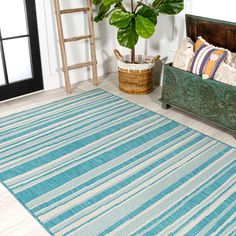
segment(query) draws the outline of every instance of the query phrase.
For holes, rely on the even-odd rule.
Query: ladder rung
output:
[[[81,12],[85,12],[89,11],[89,8],[87,7],[83,7],[85,8],[81,8],[69,9],[61,10],[60,13],[63,14],[67,14]]]
[[[68,66],[68,70],[72,70],[85,67],[90,66],[94,65],[93,64],[93,62],[86,62],[84,63],[79,63],[74,65]]]
[[[92,35],[84,35],[86,36],[75,37],[64,39],[64,42],[73,42],[85,39],[88,39],[92,37]]]

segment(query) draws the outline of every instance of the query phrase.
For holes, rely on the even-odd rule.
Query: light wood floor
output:
[[[153,93],[146,95],[131,95],[125,94],[118,90],[118,84],[115,73],[108,76],[104,76],[101,80],[102,82],[99,87],[107,91],[117,95],[142,106],[179,122],[212,137],[230,145],[236,147],[236,141],[231,132],[213,125],[201,119],[197,118],[175,109],[163,110],[159,101],[161,88],[156,88]],[[42,227],[17,201],[5,188],[4,186],[0,184],[0,236],[43,236],[48,234]],[[58,89],[54,90],[41,92],[27,96],[1,103],[0,104],[0,117],[15,113],[27,109],[54,101],[62,98],[68,96],[63,89]],[[91,84],[91,81],[85,81],[77,84],[73,91],[73,95],[96,88],[96,87]]]

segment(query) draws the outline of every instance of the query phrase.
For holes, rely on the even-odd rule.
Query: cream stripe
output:
[[[236,216],[236,212],[234,215],[234,217],[231,221],[234,221],[232,222],[231,223],[232,224],[228,226],[224,231],[224,233],[225,235],[234,236],[236,235],[236,224],[235,220]],[[230,223],[230,221],[228,222]]]
[[[170,232],[170,228],[171,228],[175,225],[176,227],[182,223],[190,217],[209,202],[214,198],[218,200],[213,203],[213,204],[200,215],[193,220],[178,232],[180,235],[184,235],[185,234],[201,221],[203,219],[213,211],[226,199],[233,193],[236,191],[232,188],[230,189],[220,197],[219,196],[229,185],[226,184],[232,184],[233,181],[234,183],[234,177],[231,177],[223,186],[211,195],[210,195],[203,201],[198,205],[190,210],[187,215],[187,219],[183,219],[185,216],[180,217],[175,223],[169,227],[165,228],[165,229],[163,232],[164,234],[168,232]],[[217,198],[216,196],[217,194]]]
[[[235,201],[231,201],[233,202],[229,202],[229,203],[225,209],[222,210],[224,211],[222,211],[210,222],[209,222],[207,226],[202,230],[201,231],[202,234],[207,234],[205,233],[209,232],[210,229],[215,226],[219,227],[218,222],[221,219],[227,214],[230,212],[235,205]],[[227,186],[226,187],[227,189]]]
[[[5,125],[2,125],[7,128],[8,127],[10,127],[6,125],[9,123],[12,123],[14,119],[15,124],[18,120],[18,122],[22,122],[19,120],[22,120],[22,116],[20,115],[24,114],[24,118],[25,119],[29,117],[27,116],[32,116],[32,110],[34,113],[34,115],[38,115],[36,114],[42,112],[42,108],[45,113],[44,114],[49,110],[53,108],[55,109],[58,107],[60,107],[66,105],[67,103],[74,102],[81,102],[81,99],[85,97],[87,97],[91,95],[103,94],[106,92],[104,91],[94,91],[94,90],[87,93],[85,93],[77,95],[60,100],[54,101],[57,103],[55,104],[47,104],[31,109],[21,112],[8,116],[0,117],[0,123]],[[95,98],[96,98],[96,96],[92,96]],[[29,113],[27,114],[24,113]]]
[[[77,180],[81,178],[81,176],[79,176],[79,177],[75,179],[70,181],[56,189],[53,190],[43,195],[42,195],[38,198],[32,200],[31,202],[27,203],[27,207],[28,205],[30,208],[34,207],[39,204],[40,204],[45,201],[50,200],[50,199],[55,197],[55,194],[61,194],[70,190],[74,185],[77,181]],[[86,158],[88,159],[84,159],[78,164],[81,164],[87,160],[95,157],[98,155],[103,153],[105,151],[101,150],[100,152],[96,152],[92,155],[88,155],[90,156]],[[126,157],[133,155],[133,150],[137,150],[136,149],[132,149],[132,150],[119,157],[119,158]],[[119,138],[122,142],[117,144],[117,146],[122,144],[126,142],[127,141],[122,139],[124,138],[123,137]],[[107,151],[112,149],[114,147],[112,146],[110,147],[108,147]],[[130,137],[131,139],[136,137]],[[114,142],[117,141],[116,139]],[[139,146],[138,149],[140,149]],[[136,135],[138,135],[137,133]],[[82,181],[81,179],[80,181]],[[160,125],[161,127],[161,124]],[[115,144],[116,146],[116,143]],[[101,148],[102,150],[102,147]]]
[[[88,151],[90,150],[94,153],[95,151],[94,142],[92,146],[90,143],[90,148],[86,147],[78,149],[72,154],[76,156],[76,158],[72,158],[71,154],[65,155],[63,157],[51,162],[46,165],[40,167],[33,170],[33,173],[35,173],[38,175],[30,177],[32,174],[32,172],[24,174],[24,178],[20,180],[16,179],[20,186],[23,182],[23,180],[30,183],[24,185],[24,186],[17,188],[16,189],[17,185],[12,186],[12,188],[15,187],[14,192],[16,193],[33,186],[38,183],[42,182],[75,166],[79,164],[81,164],[90,159],[93,157],[91,155],[85,159],[81,160],[84,156],[88,156],[89,155]],[[101,144],[106,140],[107,140],[107,145],[111,145],[111,143],[113,142],[108,142],[110,137],[110,140],[111,141],[116,142],[118,141],[118,137],[113,137],[115,138],[109,136],[109,137],[103,138],[104,139],[98,141],[97,145],[98,149],[102,153],[117,146],[121,144],[122,143],[116,143],[115,146],[109,147],[108,149],[104,149],[105,145]],[[140,131],[139,135],[143,134],[153,129],[153,127],[149,127],[153,124],[157,124],[157,120],[153,122],[148,124],[135,131],[130,131],[132,132],[122,136],[122,139],[128,137],[132,134],[136,134],[137,131]],[[47,176],[42,176],[39,180],[33,181],[34,177],[38,178],[41,171],[42,175],[46,175]],[[50,174],[46,173],[55,170],[55,172]],[[128,141],[134,138],[130,137],[127,141]],[[96,156],[100,153],[96,153],[94,156]],[[63,164],[66,164],[66,167],[63,167]],[[70,160],[72,161],[68,161],[68,158],[72,159]],[[127,127],[131,129],[131,126]],[[126,141],[122,141],[123,144]],[[56,170],[59,168],[58,172]],[[71,162],[76,162],[77,163],[73,163]],[[126,132],[129,130],[125,130]]]
[[[125,115],[121,118],[115,119],[115,120],[103,125],[102,124],[96,128],[93,128],[92,131],[88,132],[84,132],[88,127],[81,128],[80,131],[76,136],[68,137],[66,135],[67,139],[62,138],[61,142],[53,145],[54,144],[47,143],[47,146],[37,151],[36,150],[32,156],[32,154],[29,156],[25,157],[25,159],[22,158],[22,163],[27,162],[31,160],[35,159],[53,151],[55,151],[60,148],[66,146],[64,145],[79,140],[79,138],[82,139],[88,137],[97,132],[99,132],[107,128],[109,128],[120,123],[120,120],[124,121],[129,120],[132,116],[134,117],[140,115],[145,114],[145,111],[136,111],[134,112],[130,113],[132,114]],[[17,160],[18,162],[16,165],[19,163],[21,163],[21,161]],[[92,127],[92,125],[88,126],[91,127]],[[60,141],[60,136],[59,139]],[[50,150],[49,148],[50,146]]]
[[[21,141],[23,137],[24,138],[29,138],[34,135],[37,135],[39,132],[39,130],[36,130],[29,133],[25,133],[25,134],[13,139],[8,140],[10,141],[5,141],[4,143],[0,144],[0,148],[5,147],[7,146],[5,145],[9,145],[13,143],[13,144],[17,141]],[[55,123],[40,129],[40,133],[45,130],[50,129],[53,127],[56,127],[61,124],[65,123],[65,120],[63,120],[63,121]],[[84,112],[81,116],[83,117],[88,114],[86,113],[91,113],[91,111],[87,111],[89,112]],[[29,127],[32,128],[33,128],[38,126],[42,124],[37,124],[34,126]],[[16,135],[22,132],[22,130],[20,130],[14,135]],[[11,132],[6,138],[12,136]],[[114,100],[114,98],[112,99],[108,99],[108,101],[110,101]],[[74,119],[74,116],[69,119],[67,120]],[[118,104],[122,102],[121,101],[117,101]],[[110,104],[108,104],[107,106],[108,108]],[[115,102],[114,102],[111,104],[115,104]],[[48,120],[47,122],[44,123],[48,123]],[[103,108],[105,108],[104,106]],[[52,119],[51,117],[50,119]],[[19,123],[18,125],[20,125]],[[99,108],[100,110],[100,107]],[[73,114],[73,111],[72,112]]]
[[[91,103],[91,101],[94,101],[94,97],[85,100],[78,103],[75,102],[75,103],[65,106],[61,105],[57,106],[60,108],[56,110],[53,110],[50,112],[45,111],[43,114],[34,116],[34,117],[17,122],[12,123],[11,125],[5,126],[2,129],[2,131],[7,131],[10,129],[15,128],[19,128],[19,124],[22,128],[23,125],[25,125],[24,128],[29,127],[34,127],[36,126],[31,124],[36,121],[36,122],[40,119],[45,118],[44,122],[48,122],[51,118],[52,120],[52,116],[59,117],[63,114],[67,112],[72,108],[74,109],[70,112],[72,112],[80,108],[85,107],[85,105],[87,105]],[[108,96],[106,94],[102,94],[102,95],[96,97],[96,99],[106,99]],[[17,133],[17,131],[13,132],[12,130],[10,133],[10,134],[1,136],[3,137],[3,138],[11,136]],[[102,100],[98,102],[98,104],[104,102],[104,100]],[[110,98],[110,100],[115,100],[114,96],[113,98]]]
[[[183,223],[190,218],[193,214],[190,215],[188,211],[188,214],[186,214],[179,219],[168,227],[168,232],[172,232],[175,231],[178,226],[182,223]],[[208,183],[208,179],[209,179],[217,173],[213,172],[212,173],[212,174],[208,176],[209,177],[202,182],[201,182],[191,190],[192,191],[187,194],[191,195],[197,188],[197,192],[193,195],[195,196],[201,192],[202,190],[201,185],[206,185],[205,187],[212,183]],[[220,194],[225,190],[225,187],[230,186],[227,184],[232,184],[233,181],[232,180],[228,180],[227,182],[218,189],[217,190],[214,194],[214,199],[217,199]],[[134,232],[131,233],[131,234],[136,232],[154,219],[148,219],[147,221],[143,222],[143,224],[139,226],[141,227],[136,228]],[[178,203],[181,199],[179,198],[173,198],[176,199],[172,202],[171,200],[172,205],[168,205],[168,207],[166,210],[166,211]],[[180,204],[174,211],[176,211],[184,205],[186,204],[186,201],[188,201],[190,197],[189,196],[185,199],[186,200]],[[172,211],[166,215],[166,216],[159,220],[159,222],[161,221],[165,221],[169,216],[173,214],[173,211]],[[202,202],[201,204],[196,207],[193,213],[195,213],[203,206],[204,206]],[[145,231],[144,230],[143,234],[153,228],[152,226]],[[161,215],[160,211],[159,213],[160,214],[152,216],[155,218],[160,215]],[[208,199],[212,200],[212,196],[211,196],[206,199],[210,200]],[[165,231],[162,231],[163,234],[165,234]],[[185,197],[187,196],[183,196],[183,200]],[[228,165],[228,163],[227,163],[224,165]]]
[[[139,112],[133,107],[129,108],[127,108],[127,110],[118,114],[112,115],[108,117],[104,116],[100,117],[102,119],[97,122],[95,121],[98,117],[91,120],[84,119],[86,120],[80,124],[85,125],[87,122],[92,124],[90,124],[90,125],[80,129],[81,130],[74,130],[74,126],[68,129],[66,127],[57,134],[60,137],[56,138],[52,139],[55,135],[56,134],[48,135],[47,138],[43,137],[41,141],[40,137],[34,142],[32,142],[28,144],[30,145],[33,143],[33,145],[36,145],[37,143],[42,144],[43,140],[43,147],[40,148],[40,150],[34,152],[34,157],[31,153],[31,157],[35,159],[41,155],[48,153],[48,147],[50,147],[50,153],[53,149],[55,150],[59,147],[63,147],[62,143],[66,143],[70,140],[72,141],[77,139],[82,136],[82,133],[89,129],[91,129],[94,127],[93,131],[100,130],[108,125],[113,124],[111,123],[115,121],[110,121],[107,123],[103,121],[107,121],[113,117],[114,118],[115,118],[128,111],[132,112],[134,115]],[[11,169],[13,166],[18,165],[25,162],[30,160],[28,156],[28,155],[23,159],[24,158],[17,159],[16,156],[12,155],[10,159],[14,159],[13,160],[1,165],[1,171],[5,169]],[[25,144],[26,150],[26,152],[29,152],[30,148],[30,146],[26,145]],[[72,131],[67,134],[63,136],[63,133],[68,131]],[[36,146],[31,148],[35,149],[35,148],[39,149],[40,146]],[[123,118],[127,117],[128,116],[124,114]],[[130,115],[129,114],[127,119],[129,119]],[[18,155],[22,155],[23,153],[22,152]],[[18,150],[21,150],[19,146]],[[11,152],[17,151],[13,149],[13,151]],[[49,132],[49,134],[51,129],[50,127]],[[48,140],[50,139],[53,140],[49,141]]]
[[[95,109],[97,110],[90,111],[83,114],[83,116],[80,115],[72,117],[71,119],[67,119],[65,123],[65,121],[58,122],[57,124],[53,124],[50,126],[43,128],[38,134],[34,135],[29,135],[32,136],[25,139],[20,140],[17,142],[13,142],[16,144],[12,146],[11,147],[9,151],[9,146],[6,147],[5,150],[6,151],[4,155],[5,156],[12,154],[17,154],[17,150],[22,150],[21,146],[17,148],[18,147],[14,148],[16,146],[23,145],[26,147],[28,152],[30,147],[31,149],[33,145],[42,143],[42,141],[46,144],[49,138],[53,137],[56,135],[62,134],[66,132],[67,131],[73,131],[74,127],[68,127],[67,129],[67,126],[75,124],[80,120],[79,126],[80,125],[84,125],[91,122],[103,117],[106,118],[106,115],[102,115],[96,116],[97,112],[98,113],[102,111],[99,109]],[[111,107],[117,110],[118,111],[123,109],[127,107],[127,110],[134,111],[132,110],[137,110],[137,107],[131,107],[128,105],[119,104],[115,104],[115,106],[108,105],[103,108],[111,108]],[[53,143],[58,140],[62,139],[65,137],[60,138],[60,137],[56,139],[55,138]],[[111,111],[110,111],[106,113],[109,115],[115,112]],[[52,129],[56,132],[52,135],[51,136]],[[95,126],[95,121],[92,125],[91,123],[90,126]],[[119,114],[115,115],[113,116],[119,116]],[[103,121],[99,121],[100,124]],[[45,135],[48,135],[46,139]],[[15,157],[11,157],[12,159],[14,158],[15,160]],[[62,131],[60,129],[63,127]],[[1,150],[4,151],[4,149]],[[43,135],[44,137],[41,136]]]
[[[203,173],[207,171],[221,162],[221,159],[218,159],[212,164],[206,168],[202,171],[200,172],[192,178],[190,179],[179,187],[174,191],[168,194],[163,198],[161,200],[154,204],[150,207],[143,211],[142,214],[140,214],[131,219],[127,221],[123,224],[114,230],[111,235],[113,235],[129,225],[133,220],[134,222],[136,218],[141,217],[141,215],[146,213],[155,207],[156,207],[157,204],[161,204],[163,201],[167,201],[166,200],[169,196],[173,194],[173,195],[180,191],[185,187],[193,182],[194,182],[195,179],[200,177]],[[229,156],[234,150],[230,150],[230,151],[222,156],[222,158],[225,158]]]
[[[91,218],[106,210],[111,208],[114,205],[120,202],[123,197],[127,195],[127,199],[130,199],[129,196],[137,192],[141,189],[145,188],[147,189],[151,188],[151,184],[155,181],[159,179],[169,173],[170,171],[175,169],[182,165],[189,159],[198,153],[202,150],[202,148],[197,150],[190,155],[188,156],[187,160],[185,159],[179,160],[181,161],[176,163],[172,165],[171,165],[166,169],[158,174],[152,177],[148,180],[145,182],[143,182],[131,191],[129,191],[126,195],[122,194],[119,198],[105,205],[105,201],[109,201],[109,200],[114,198],[114,194],[115,195],[122,192],[127,190],[126,189],[130,187],[131,186],[127,186],[123,188],[115,193],[103,199],[100,203],[103,206],[96,211],[95,211],[90,214]],[[152,162],[162,158],[167,155],[172,151],[174,151],[177,147],[182,145],[195,138],[196,134],[192,136],[175,145],[171,148],[167,150],[167,152],[159,154],[157,154],[151,158],[148,159],[152,161]],[[89,220],[87,213],[86,216],[70,226],[68,226],[69,228],[64,230],[68,230],[72,228],[74,224],[78,224],[80,225],[88,220]],[[71,222],[71,220],[75,219],[76,220],[83,212],[84,211],[80,211],[79,213],[70,218],[65,221],[62,227],[66,227],[65,226],[64,224]],[[76,200],[76,203],[77,204],[81,203],[88,198],[92,197],[89,192],[87,197],[83,198],[85,199],[80,199]],[[167,165],[172,160],[168,160],[168,161],[162,164],[155,168],[160,168],[160,166],[165,165]],[[58,227],[64,222],[62,222],[56,226],[52,229],[54,230],[59,228]],[[183,155],[183,153],[187,152],[187,148],[179,154],[179,156]],[[135,183],[139,182],[139,178],[132,183],[132,187]],[[154,169],[148,173],[148,175],[152,175],[152,173],[156,170]],[[142,169],[149,164],[148,160],[145,164],[147,165],[141,167],[140,169]],[[85,212],[86,211],[88,211],[91,207],[90,208],[86,208]],[[77,203],[79,200],[81,202]],[[58,212],[55,213],[58,214]],[[114,210],[113,208],[112,211]]]
[[[225,223],[221,225],[212,235],[217,235],[228,223],[229,222],[235,219],[236,217],[236,212],[225,222],[223,222]],[[235,231],[236,230],[233,225],[236,225],[236,224],[235,222],[232,226],[233,230]]]
[[[203,60],[209,51],[209,50],[213,49],[212,47],[208,46],[206,47],[200,51],[200,53],[198,55],[197,61],[195,62],[198,62],[194,64],[194,73],[199,74],[199,71],[202,64]]]
[[[137,187],[131,191],[125,194],[123,194],[117,199],[116,199],[105,205],[105,203],[101,202],[101,208],[97,209],[97,210],[90,213],[90,217],[89,219],[88,217],[89,215],[87,214],[84,217],[74,223],[73,222],[73,226],[80,225],[90,220],[100,214],[111,208],[115,205],[124,200],[130,200],[131,202],[131,198],[138,198],[138,195],[140,195],[145,191],[149,189],[153,188],[152,184],[160,178],[169,173],[173,170],[178,168],[179,166],[184,165],[186,164],[188,160],[181,160],[181,161],[176,163],[176,164],[170,166],[162,172],[156,176],[154,176],[150,179],[140,184],[141,185],[137,184]],[[200,152],[203,150],[203,146],[201,149],[197,150],[188,157],[188,159]],[[77,218],[75,216],[74,219],[75,219],[80,218],[79,217],[83,212],[84,211],[80,211],[77,215]],[[68,226],[68,231],[72,229],[73,228],[72,226]],[[123,203],[119,205],[121,206],[117,206],[114,208],[120,207],[126,203]],[[114,196],[110,196],[108,200],[114,198]],[[135,194],[137,193],[137,195],[133,197],[129,197],[134,194]],[[206,148],[205,146],[204,150],[209,147],[209,143]],[[123,198],[126,194],[128,198]],[[116,209],[112,209],[109,211],[114,211]],[[87,212],[89,208],[88,207],[85,211]],[[122,190],[122,191],[126,189],[127,189],[127,187],[123,189]],[[140,191],[140,190],[142,191],[138,193],[136,192]],[[168,178],[167,176],[163,179]],[[106,214],[108,214],[109,210]],[[104,216],[100,216],[98,217],[102,217]],[[84,226],[87,227],[87,226],[88,225]],[[170,202],[173,203],[175,202]]]
[[[187,225],[180,231],[178,232],[182,235],[184,235],[208,215],[212,212],[221,204],[232,194],[235,192],[235,189],[232,188],[219,198],[218,199],[218,200],[211,205],[211,207],[199,216],[193,220]],[[209,195],[208,199],[208,201],[210,197]],[[205,203],[206,205],[206,202]]]
[[[69,197],[64,198],[60,201],[59,201],[54,204],[50,205],[50,207],[45,207],[45,209],[43,209],[37,212],[36,215],[39,215],[44,213],[48,211],[56,206],[61,204],[78,196],[82,192],[89,191],[95,187],[95,186],[92,185],[91,187],[89,186],[68,196]],[[166,138],[169,137],[165,134],[162,136],[157,137],[159,138],[154,139],[152,143],[147,143],[146,147],[142,146],[138,147],[135,151],[136,153],[140,153],[145,151],[149,149],[152,146],[161,142],[160,139]],[[157,152],[162,152],[166,147],[167,149],[170,145],[171,147],[171,143],[168,143],[155,151],[146,156],[142,157],[142,159],[136,161],[131,163],[130,164],[125,166],[125,169],[130,169],[134,165],[135,165],[141,161],[145,158],[149,158],[148,157],[153,155]],[[112,175],[110,175],[100,181],[96,181],[95,185],[99,185],[100,183],[98,182],[103,182],[107,181],[112,178],[113,178],[113,174],[114,175],[120,174],[117,171],[112,173]],[[112,162],[107,163],[107,168],[105,164],[100,168],[104,168],[104,172],[108,169],[112,168],[110,166],[116,165],[117,160],[115,160]],[[131,157],[127,156],[122,156],[124,157],[119,157],[119,163],[122,163]],[[181,136],[181,139],[185,138],[191,134],[187,133],[185,136]],[[94,175],[92,171],[90,171],[87,175],[92,174],[92,178]],[[85,176],[84,179],[88,179],[87,178],[85,174],[80,177],[83,178],[83,176]],[[126,171],[122,168],[119,172],[122,171],[120,172]],[[181,130],[176,130],[177,133]],[[96,172],[96,176],[98,175]],[[174,135],[173,131],[172,134]],[[80,181],[79,178],[78,181]],[[96,171],[95,169],[94,172]]]

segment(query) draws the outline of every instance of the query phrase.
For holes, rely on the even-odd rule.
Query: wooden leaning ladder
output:
[[[69,72],[70,70],[77,69],[85,67],[92,66],[93,80],[93,84],[98,86],[97,65],[96,57],[95,38],[94,30],[93,15],[92,4],[91,0],[87,0],[87,7],[61,10],[60,5],[60,0],[54,0],[55,10],[59,39],[63,68],[64,75],[65,81],[66,92],[71,94],[72,90],[70,80]],[[88,14],[87,15],[88,21],[88,28],[89,34],[87,35],[76,37],[69,38],[65,39],[62,24],[62,15],[65,14],[78,13],[82,13],[80,12]],[[84,40],[85,39],[89,39],[90,43],[90,45],[91,61],[68,66],[66,49],[65,44],[66,43],[71,42],[75,42],[80,40]]]

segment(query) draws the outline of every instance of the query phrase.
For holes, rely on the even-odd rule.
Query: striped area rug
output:
[[[52,235],[76,235],[80,236],[109,235],[236,235],[236,195],[235,190],[236,150],[229,146],[180,124],[102,90],[97,89],[79,95],[70,97],[36,108],[0,119],[0,180],[9,190],[42,225]]]

